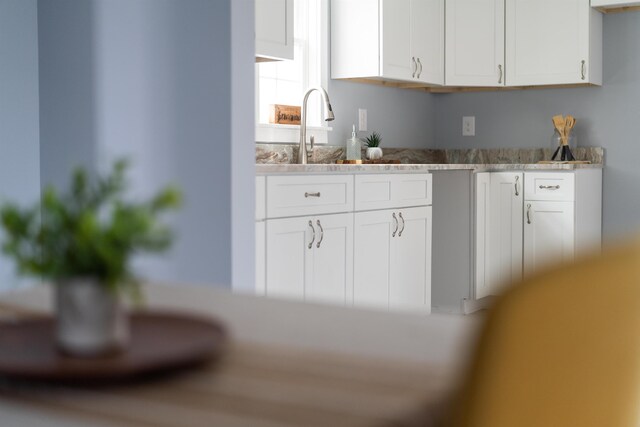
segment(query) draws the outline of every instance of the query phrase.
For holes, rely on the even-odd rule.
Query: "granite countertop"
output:
[[[426,172],[449,170],[497,171],[522,170],[568,170],[602,168],[603,164],[518,164],[502,164],[371,164],[367,165],[319,164],[309,164],[305,165],[295,164],[256,164],[256,174],[261,175],[289,173],[390,173]]]
[[[293,163],[297,157],[297,145],[280,145],[258,144],[256,150],[256,174],[261,175],[291,173],[295,174],[316,173],[413,173],[448,170],[495,171],[522,170],[557,170],[600,169],[604,167],[604,150],[600,147],[579,147],[573,150],[576,158],[591,161],[591,164],[557,164],[537,163],[540,161],[550,159],[553,153],[551,149],[536,148],[468,149],[412,149],[384,148],[384,159],[400,161],[400,164],[381,164],[353,165],[335,164],[336,160],[345,158],[344,147],[326,146],[317,146],[314,150],[309,164],[301,165]]]

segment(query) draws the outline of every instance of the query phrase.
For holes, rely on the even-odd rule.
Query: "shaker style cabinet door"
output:
[[[503,86],[505,82],[505,66],[504,47],[505,33],[504,0],[446,0],[446,22],[445,51],[446,71],[445,82],[446,86],[486,86],[490,87]]]
[[[309,282],[305,284],[306,294],[306,299],[311,300],[335,303],[341,305],[351,305],[353,293],[353,213],[313,217],[313,222],[316,234],[316,238],[312,248],[312,270]]]
[[[381,19],[380,17],[381,29],[382,51],[380,54],[381,62],[381,75],[387,78],[401,80],[407,80],[411,78],[414,73],[415,68],[415,64],[412,60],[411,53],[411,0],[381,0]],[[377,24],[372,21],[371,25]]]
[[[354,282],[353,301],[355,306],[385,308],[389,308],[389,292],[391,281],[392,241],[397,234],[398,223],[397,214],[392,210],[373,211],[359,212],[354,215]]]
[[[444,85],[444,58],[445,0],[411,0],[411,57],[416,59],[416,70],[415,79],[424,83],[438,85]]]
[[[312,273],[313,261],[313,252],[315,241],[315,228],[312,217],[298,217],[294,218],[266,220],[266,296],[285,297],[299,299],[304,299],[306,295],[305,290],[305,284],[310,282]]]
[[[393,309],[402,309],[430,313],[431,307],[431,292],[432,206],[401,209],[397,213],[400,223],[398,233],[392,241],[392,253],[391,280],[389,292],[389,307]]]
[[[281,60],[294,58],[294,37],[293,14],[294,0],[255,0],[255,32],[256,36],[255,41],[256,56],[259,60]]]
[[[523,179],[524,175],[521,171],[516,173],[508,172],[491,173],[490,220],[489,250],[490,258],[488,263],[491,293],[497,296],[505,287],[522,280],[523,246],[523,193],[524,187]]]
[[[572,261],[574,256],[575,238],[574,202],[542,201],[524,201],[524,274],[529,275],[547,266]]]
[[[602,85],[602,14],[591,7],[589,0],[506,0],[506,73],[508,86],[548,85],[590,83]]]

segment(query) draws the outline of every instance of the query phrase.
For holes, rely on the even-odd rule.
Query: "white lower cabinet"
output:
[[[495,173],[478,173],[476,179],[476,298],[499,294],[506,285],[519,281],[522,277],[523,233],[522,229],[523,189],[523,172],[497,172]]]
[[[476,216],[475,299],[499,294],[505,286],[552,265],[571,262],[575,256],[599,250],[601,240],[602,184],[602,169],[581,169],[570,172],[496,172],[476,174]]]
[[[267,219],[266,224],[266,295],[302,299],[327,301],[340,304],[350,304],[353,288],[353,213],[275,219]]]
[[[429,313],[431,306],[431,248],[432,210],[430,206],[362,212],[355,213],[355,234],[354,283],[353,301],[356,306],[411,310]]]
[[[548,201],[526,201],[525,205],[524,218],[524,274],[528,275],[542,268],[551,264],[563,263],[572,261],[574,257],[575,238],[574,202]]]

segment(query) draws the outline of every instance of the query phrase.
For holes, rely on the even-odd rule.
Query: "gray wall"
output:
[[[607,238],[635,231],[640,231],[640,144],[638,140],[640,135],[640,11],[620,14],[604,15],[604,82],[601,88],[548,89],[502,92],[489,92],[436,95],[436,147],[447,148],[549,147],[552,130],[551,117],[556,114],[573,114],[577,119],[578,144],[584,146],[601,146],[605,148],[606,166],[604,172],[603,211],[604,233]],[[465,115],[476,115],[476,137],[465,137],[461,135],[461,118]]]
[[[38,200],[40,192],[40,174],[38,86],[38,41],[36,0],[0,0],[0,153],[0,203],[7,200],[15,202],[30,204]],[[16,277],[13,263],[1,256],[0,261],[0,290],[10,289],[20,282]]]
[[[39,4],[41,113],[42,121],[41,135],[43,183],[65,183],[72,166],[82,163],[95,170],[106,168],[116,157],[127,156],[134,162],[131,175],[134,196],[148,196],[167,183],[176,183],[184,192],[186,206],[172,219],[179,238],[166,256],[138,259],[138,267],[145,277],[164,281],[214,284],[229,287],[235,279],[239,288],[253,283],[253,219],[251,214],[233,218],[234,226],[243,231],[232,234],[232,208],[253,211],[253,186],[246,187],[253,180],[254,154],[234,149],[234,144],[245,143],[252,148],[252,132],[232,134],[232,98],[238,110],[253,111],[252,82],[241,89],[231,80],[232,1],[189,0],[58,0],[54,2],[41,0]],[[233,31],[239,39],[253,38],[253,5],[249,0],[233,0],[234,8],[244,8],[250,12],[250,27],[246,18],[236,18],[238,25]],[[245,43],[235,54],[234,68],[253,68],[253,44]],[[232,266],[232,248],[242,251],[245,264]],[[234,177],[242,177],[233,194]]]
[[[359,133],[359,137],[364,138],[373,131],[381,133],[383,140],[382,147],[405,148],[421,148],[430,147],[435,144],[435,113],[436,109],[435,96],[424,92],[336,80],[329,80],[328,89],[336,119],[329,125],[334,129],[329,134],[329,145],[345,145],[346,139],[350,138],[353,124],[358,128],[358,108],[365,108],[368,112],[368,131]]]

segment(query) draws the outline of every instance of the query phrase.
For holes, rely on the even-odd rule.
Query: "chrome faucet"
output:
[[[322,87],[313,87],[308,90],[304,96],[302,105],[300,131],[300,138],[298,154],[298,164],[308,164],[308,157],[306,139],[306,118],[307,102],[310,94],[316,89],[321,94],[325,107],[325,114],[324,121],[331,121],[335,118],[329,99],[327,92]],[[311,145],[311,150],[313,150],[314,142],[314,138],[312,135],[310,139]]]

